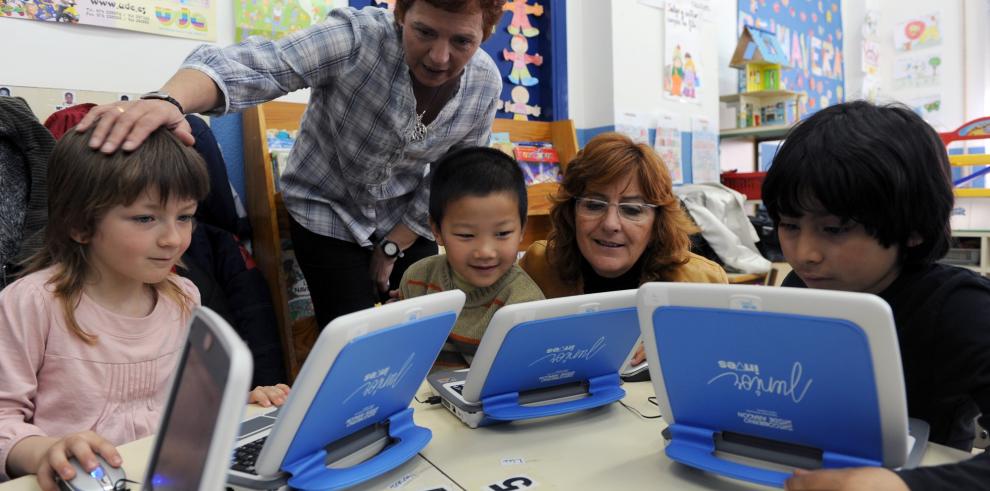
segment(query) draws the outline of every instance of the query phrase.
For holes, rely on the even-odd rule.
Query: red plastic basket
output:
[[[721,173],[721,180],[722,184],[747,196],[748,199],[755,200],[761,199],[761,187],[767,172],[756,172],[742,173],[734,171]]]

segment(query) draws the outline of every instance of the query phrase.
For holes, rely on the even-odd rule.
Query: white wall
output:
[[[612,67],[612,11],[610,2],[597,0],[593,1],[568,1],[567,8],[567,49],[569,116],[578,128],[592,128],[612,125],[614,113]]]
[[[77,25],[69,26],[62,24],[3,18],[0,21],[0,38],[8,45],[0,71],[0,84],[20,86],[104,91],[116,93],[141,93],[157,89],[174,73],[188,53],[201,42],[137,32]],[[233,43],[232,0],[217,0],[216,44],[225,45]],[[308,90],[288,95],[285,99],[304,102],[308,99]]]

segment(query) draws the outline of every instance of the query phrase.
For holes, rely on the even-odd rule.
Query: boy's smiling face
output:
[[[798,217],[781,215],[778,225],[778,234],[783,254],[796,273],[809,288],[871,293],[880,293],[890,285],[900,273],[899,246],[884,247],[876,238],[868,234],[861,224],[850,221],[844,221],[838,217],[824,212],[808,212]]]
[[[519,214],[519,205],[515,194],[508,192],[500,192],[482,196],[466,196],[447,203],[440,227],[430,221],[437,243],[445,248],[447,260],[454,271],[464,280],[476,287],[486,287],[492,285],[507,272],[515,262],[518,248],[522,238],[522,226]]]

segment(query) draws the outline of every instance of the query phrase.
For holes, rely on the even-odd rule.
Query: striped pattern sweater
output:
[[[511,269],[490,287],[465,289],[466,299],[465,304],[446,343],[436,363],[437,367],[451,368],[468,366],[475,353],[482,337],[495,311],[505,305],[545,299],[537,284],[517,265],[513,265]],[[454,280],[454,272],[443,254],[422,259],[409,267],[404,274],[400,284],[400,298],[405,299],[432,293],[457,289]]]

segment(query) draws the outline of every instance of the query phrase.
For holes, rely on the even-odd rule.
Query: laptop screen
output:
[[[162,424],[159,430],[161,436],[153,453],[144,490],[189,490],[198,488],[205,465],[230,368],[229,353],[225,352],[220,342],[214,342],[213,335],[202,319],[195,317],[191,326],[188,340],[178,365],[169,405],[166,409]]]

